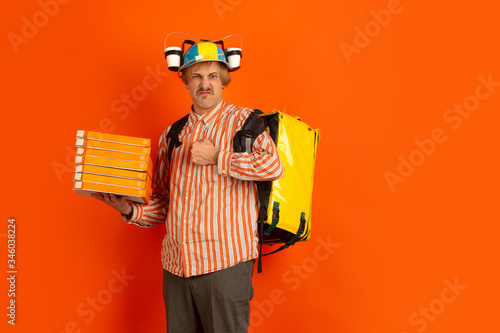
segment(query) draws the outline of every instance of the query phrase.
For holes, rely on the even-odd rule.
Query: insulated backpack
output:
[[[300,241],[308,240],[311,232],[311,210],[313,179],[317,145],[319,141],[319,129],[313,129],[299,120],[279,111],[264,113],[256,109],[249,116],[240,130],[235,135],[233,139],[233,152],[251,152],[255,139],[266,130],[276,145],[282,163],[284,167],[284,176],[276,181],[256,181],[259,203],[258,229],[260,246],[259,250],[258,273],[262,271],[261,257],[278,252]],[[172,124],[167,136],[168,147],[168,159],[170,163],[173,148],[182,145],[178,137],[188,119],[189,114]],[[283,244],[280,248],[265,254],[261,254],[263,245]]]

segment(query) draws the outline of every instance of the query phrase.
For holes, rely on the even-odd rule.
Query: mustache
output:
[[[197,89],[197,94],[199,94],[203,92],[211,92],[209,93],[213,94],[213,90],[211,89],[199,89],[198,91]]]

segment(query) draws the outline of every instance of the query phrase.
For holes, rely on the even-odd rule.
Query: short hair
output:
[[[230,82],[231,81],[231,77],[227,68],[225,64],[221,62],[217,61],[219,65],[219,76],[221,80],[221,82],[223,86],[227,86]],[[190,79],[191,79],[192,65],[183,70],[182,72],[182,76],[181,76],[183,83],[187,85]],[[210,65],[211,61],[204,61],[203,63],[206,65]]]

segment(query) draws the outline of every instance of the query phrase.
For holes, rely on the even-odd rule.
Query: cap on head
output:
[[[178,69],[181,71],[190,66],[196,63],[204,61],[218,61],[224,63],[229,70],[230,68],[228,63],[224,52],[219,45],[212,42],[201,42],[191,46],[184,54],[183,65]]]

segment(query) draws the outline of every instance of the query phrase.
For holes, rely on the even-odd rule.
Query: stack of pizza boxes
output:
[[[141,138],[89,131],[79,130],[76,136],[76,153],[74,169],[73,190],[79,194],[89,196],[95,192],[111,193],[120,196],[127,196],[128,200],[141,203],[148,203],[152,192],[152,179],[153,165],[150,154],[151,152],[150,139]]]

